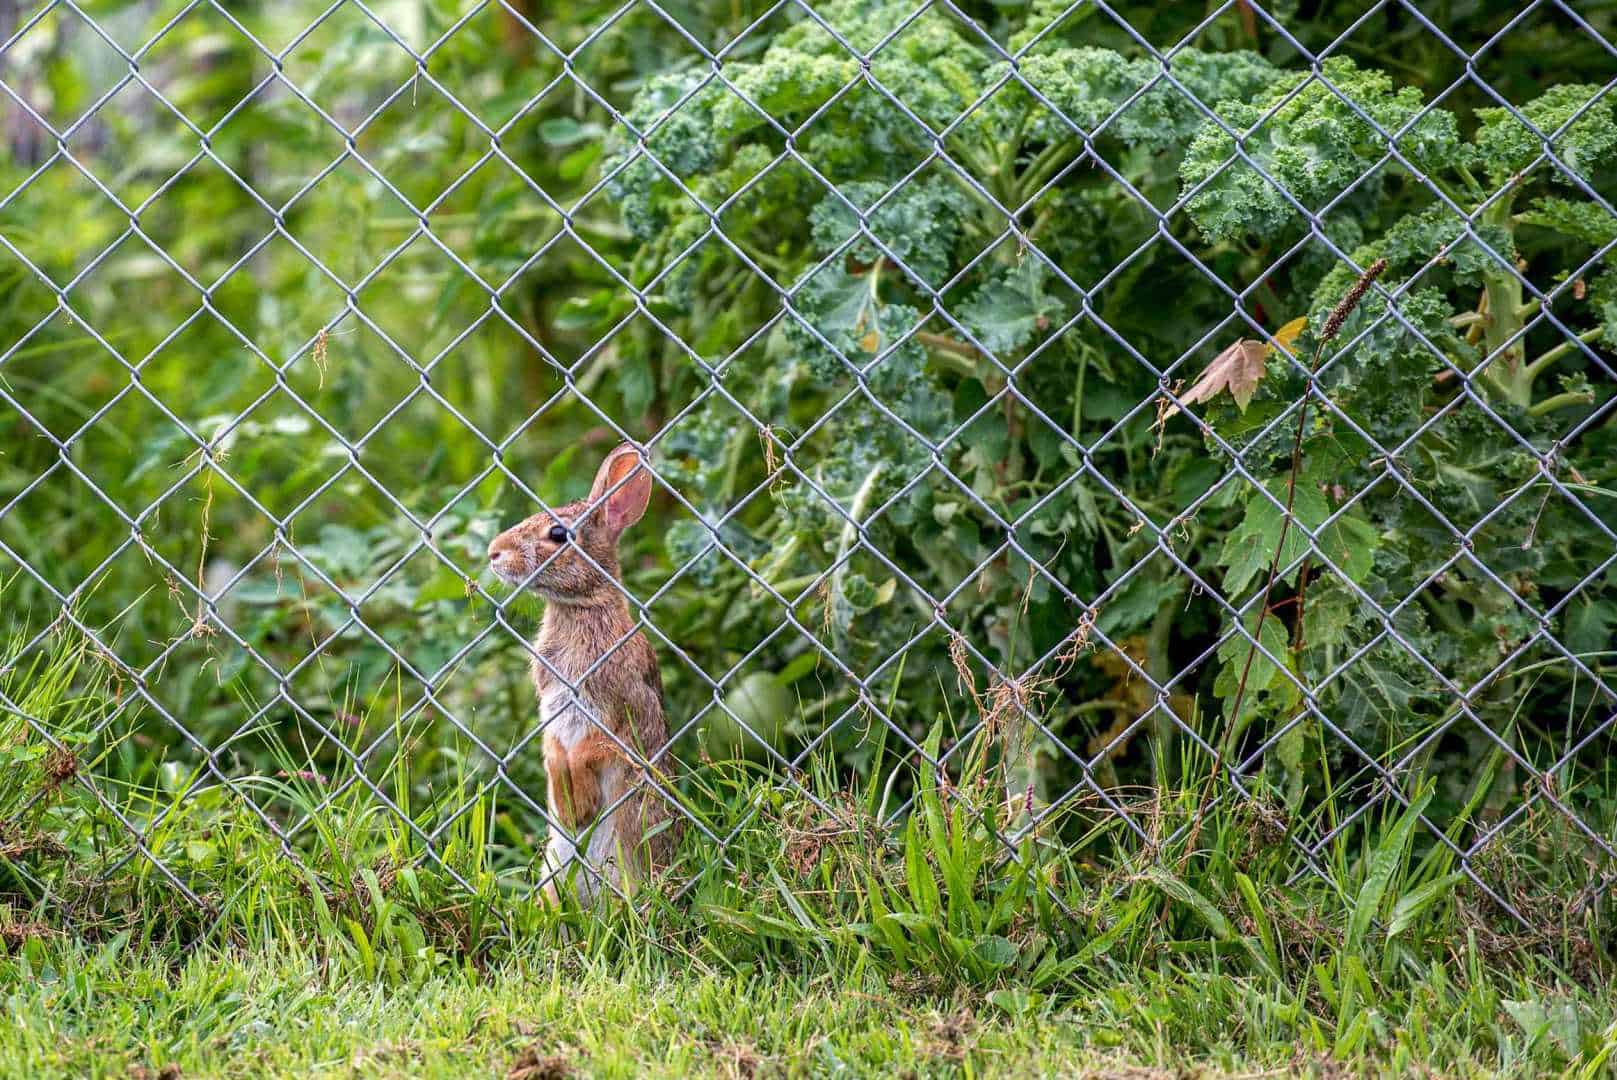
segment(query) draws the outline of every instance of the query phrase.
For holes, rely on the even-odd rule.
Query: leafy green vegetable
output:
[[[1611,499],[1546,497],[1536,457],[1573,418],[1604,407],[1613,394],[1606,374],[1534,321],[1533,287],[1559,287],[1555,316],[1604,349],[1617,313],[1611,274],[1581,268],[1617,223],[1553,168],[1516,175],[1542,153],[1542,142],[1500,108],[1462,114],[1370,64],[1329,56],[1315,73],[1289,70],[1252,51],[1180,49],[1167,61],[1097,44],[1049,4],[1006,17],[1014,69],[963,21],[881,0],[845,0],[815,9],[859,49],[896,35],[870,59],[870,82],[829,32],[805,20],[725,72],[766,108],[768,124],[712,85],[697,91],[645,145],[710,209],[751,184],[723,213],[724,236],[787,290],[724,291],[737,260],[720,245],[702,245],[689,275],[661,279],[678,310],[718,310],[742,296],[755,324],[780,316],[765,345],[727,364],[724,384],[790,447],[796,431],[814,432],[792,455],[821,491],[784,477],[730,526],[768,580],[819,592],[789,593],[855,669],[881,663],[929,620],[934,599],[1001,670],[1021,670],[1081,631],[1082,604],[1106,595],[1093,626],[1166,678],[1188,657],[1213,653],[1181,686],[1204,699],[1212,731],[1248,746],[1295,715],[1299,682],[1370,753],[1390,752],[1445,720],[1453,690],[1482,678],[1534,629],[1532,614],[1579,590],[1554,626],[1588,644],[1617,609],[1611,581],[1581,582],[1578,514],[1617,521]],[[647,282],[711,226],[707,212],[623,139],[607,157],[629,165],[612,191],[638,241],[635,274]],[[720,512],[743,490],[751,439],[726,411],[706,410],[682,423],[666,444],[670,465]],[[1585,181],[1611,178],[1611,105],[1588,86],[1559,86],[1521,109]],[[1344,751],[1294,725],[1266,764],[1294,804],[1323,789]],[[1115,718],[1082,707],[1120,695],[1099,663],[1077,663],[1042,707],[1063,739]],[[1184,566],[1248,609],[1277,559],[1282,570],[1260,633],[1266,658],[1157,549],[1156,529]],[[1590,486],[1609,481],[1609,424],[1557,452]],[[632,115],[652,119],[705,75],[640,92]],[[1376,286],[1333,320],[1362,268],[1381,258],[1388,266]],[[1494,677],[1563,708],[1565,696],[1544,678]],[[1194,406],[1202,428],[1155,395],[1163,385]],[[1296,405],[1317,363],[1317,385],[1298,440]],[[761,635],[778,615],[766,606],[735,617]],[[1222,281],[1239,292],[1254,325],[1236,325]],[[1075,777],[1053,758],[1040,765],[1062,791]],[[1227,481],[1233,451],[1259,487]],[[1294,443],[1299,459],[1290,524],[1285,515]],[[1243,716],[1228,717],[1245,671]],[[928,652],[952,684],[954,660]],[[714,582],[743,579],[716,564]]]

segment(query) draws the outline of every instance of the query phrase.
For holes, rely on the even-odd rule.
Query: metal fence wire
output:
[[[1175,41],[1152,41],[1117,4],[1076,0],[1027,41],[996,37],[950,0],[922,2],[872,44],[856,43],[811,0],[779,0],[720,44],[653,0],[629,0],[558,39],[526,4],[484,0],[434,24],[406,5],[339,0],[295,17],[215,2],[104,5],[52,0],[29,12],[0,3],[0,82],[14,183],[0,194],[0,239],[17,299],[0,348],[0,396],[18,453],[0,491],[0,537],[17,637],[0,674],[0,707],[105,822],[99,881],[140,862],[204,911],[222,905],[171,829],[197,803],[246,811],[302,866],[322,816],[358,805],[391,821],[403,851],[473,893],[482,887],[451,847],[493,796],[540,832],[560,828],[537,761],[546,726],[525,676],[533,649],[536,604],[488,575],[481,550],[512,515],[463,513],[468,496],[497,484],[532,514],[562,488],[511,462],[566,408],[596,432],[567,467],[587,473],[618,440],[642,446],[656,489],[642,532],[678,517],[698,540],[649,548],[670,567],[650,589],[616,585],[680,694],[669,695],[669,744],[646,748],[609,736],[683,821],[686,846],[717,866],[757,807],[728,821],[691,805],[713,755],[689,749],[698,730],[732,724],[751,755],[794,799],[841,814],[803,771],[851,730],[884,731],[885,760],[958,772],[973,738],[992,724],[1038,746],[1046,777],[1002,823],[1005,852],[1075,809],[1111,820],[1124,841],[1155,851],[1197,826],[1194,814],[1164,834],[1114,762],[1167,735],[1211,770],[1202,814],[1233,804],[1276,805],[1267,770],[1306,731],[1339,775],[1337,813],[1284,829],[1304,877],[1353,829],[1417,798],[1416,782],[1446,739],[1514,781],[1467,829],[1429,809],[1420,818],[1473,886],[1524,926],[1533,914],[1490,870],[1490,856],[1529,822],[1550,819],[1583,854],[1588,878],[1558,902],[1581,910],[1606,894],[1616,853],[1605,803],[1578,797],[1574,773],[1605,748],[1617,711],[1606,622],[1572,643],[1567,622],[1609,584],[1617,543],[1598,483],[1567,463],[1614,415],[1610,351],[1566,313],[1617,245],[1617,211],[1563,138],[1612,99],[1617,53],[1575,3],[1533,1],[1481,43],[1408,1],[1370,4],[1329,42],[1306,44],[1287,27],[1293,6],[1228,0]],[[1419,270],[1369,282],[1364,306],[1327,353],[1295,351],[1265,299],[1266,277],[1305,256],[1325,256],[1358,279],[1370,266],[1335,215],[1394,170],[1453,224]],[[1331,60],[1389,10],[1453,55],[1457,81],[1393,123],[1338,84]],[[1499,45],[1545,19],[1598,45],[1612,61],[1606,84],[1547,126],[1484,75]],[[1291,50],[1294,85],[1245,124],[1198,97],[1182,58],[1208,27],[1235,14]],[[1297,192],[1254,145],[1277,117],[1319,90],[1372,134],[1368,164],[1323,199]],[[1529,141],[1532,161],[1470,201],[1430,175],[1423,124],[1456,94],[1504,111]],[[1175,356],[1136,347],[1108,314],[1153,251],[1226,297],[1229,316]],[[1221,163],[1166,204],[1139,192],[1133,166],[1102,146],[1137,104],[1165,96],[1223,146]],[[1512,184],[1538,169],[1607,223],[1554,281],[1531,274],[1494,228]],[[1239,172],[1301,224],[1260,273],[1239,275],[1185,238],[1185,210]],[[1072,154],[1015,203],[957,150],[959,134],[1012,93],[1037,103]],[[1148,73],[1095,116],[1078,116],[1027,68],[1054,28],[1075,15],[1100,23]],[[884,85],[881,58],[926,18],[945,18],[993,67],[978,98],[944,125],[905,88]],[[800,275],[785,274],[727,234],[759,186],[785,170],[849,224]],[[1425,272],[1466,255],[1513,286],[1524,324],[1464,365],[1420,306]],[[1082,430],[1027,387],[1041,361],[1079,330],[1098,335],[1116,361],[1149,373],[1153,388]],[[1352,357],[1392,334],[1419,345],[1450,396],[1390,436],[1338,400]],[[1094,277],[1080,277],[1036,216],[1079,175],[1124,193],[1145,225],[1137,248]],[[856,102],[908,121],[925,152],[897,184],[855,194],[803,142]],[[1009,349],[960,311],[958,284],[1007,245],[1072,302],[1042,319],[1039,345]],[[1422,446],[1461,415],[1492,430],[1526,466],[1471,514],[1435,498],[1417,476]],[[812,280],[849,262],[883,264],[918,296],[919,317],[853,352],[826,330]],[[836,359],[838,387],[813,422],[787,430],[732,378],[743,359],[783,333]],[[767,297],[768,316],[715,350],[670,314],[666,295],[686,256],[715,251]],[[977,258],[940,276],[882,216],[926,178],[941,178],[998,231]],[[1334,537],[1374,498],[1402,505],[1446,553],[1401,596],[1376,587]],[[951,581],[876,536],[875,524],[925,491],[946,491],[995,538]],[[1553,501],[1580,524],[1566,585],[1541,594],[1477,552],[1504,513]],[[779,119],[774,87],[735,74],[785,27],[830,38],[856,65],[805,118]],[[1028,524],[1099,498],[1132,518],[1130,557],[1090,589],[1055,571]],[[1448,702],[1415,736],[1378,743],[1343,717],[1342,686],[1389,651]],[[883,364],[943,335],[972,362],[985,392],[941,428],[918,421],[880,382]],[[775,142],[724,186],[696,182],[690,162],[661,159],[691,104],[716,92]],[[1065,613],[1070,631],[1030,658],[994,642],[961,613],[988,572],[1011,565]],[[489,332],[552,382],[520,405],[521,423],[485,430],[478,404],[443,388],[457,347]],[[985,493],[962,463],[973,424],[1009,412],[1051,434],[1038,498],[1021,503]],[[1118,475],[1117,440],[1173,422],[1193,431],[1216,475],[1177,505],[1149,504]],[[1270,509],[1268,588],[1229,589],[1182,541],[1189,526],[1228,507],[1231,491]],[[628,267],[622,233],[583,219],[629,182],[669,185],[696,219],[654,275]],[[834,558],[786,584],[735,529],[785,488],[833,521]],[[1311,423],[1364,444],[1371,478],[1310,518],[1271,467]],[[1519,365],[1530,333],[1584,371],[1575,418],[1547,439],[1489,384],[1489,368]],[[826,478],[823,443],[845,411],[864,410],[918,456],[919,468],[865,500]],[[1297,663],[1278,599],[1306,580],[1329,580],[1354,602],[1366,631],[1315,669]],[[761,477],[717,509],[692,488],[674,452],[691,417],[718,408]],[[36,657],[69,632],[86,642],[111,698],[80,731],[30,695]],[[852,659],[830,610],[856,562],[906,597],[911,624],[866,661]],[[630,323],[696,388],[644,426],[599,363]],[[466,468],[452,496],[429,504],[400,491],[413,469],[387,441],[424,409],[453,418]],[[1461,579],[1524,628],[1465,674],[1422,598]],[[680,81],[650,110],[590,74],[632,20],[681,53]],[[204,326],[252,368],[257,388],[210,415],[171,406],[154,373],[178,353],[199,381],[224,359],[199,353],[188,336]],[[1106,616],[1144,580],[1173,582],[1175,606],[1207,612],[1196,646],[1147,656]],[[559,348],[521,310],[546,268],[566,259],[609,313],[577,351]],[[1236,431],[1209,419],[1213,393],[1186,389],[1225,342],[1244,337],[1233,359],[1258,358],[1264,385],[1296,388]],[[258,107],[296,112],[329,148],[325,165],[269,184],[253,170],[276,145],[238,146],[231,125]],[[376,344],[407,380],[397,398],[353,425],[331,420],[337,354],[355,333]],[[342,177],[366,186],[391,214],[381,242],[326,242],[296,226],[297,210]],[[770,628],[746,622],[709,648],[670,599],[717,566],[776,616]],[[222,106],[179,92],[169,43],[200,21],[254,72]],[[447,78],[442,56],[494,24],[540,71],[492,109],[485,88]],[[419,749],[400,732],[430,718],[466,749],[459,786],[429,813],[387,771]],[[431,308],[396,271],[422,257],[454,275],[476,314],[450,328],[377,316],[377,290],[400,290],[405,307]],[[185,297],[185,311],[147,340],[92,294],[134,261]],[[361,646],[411,691],[381,724],[310,685]],[[782,739],[769,711],[800,712],[800,693],[772,697],[755,672],[786,641],[838,687],[829,708]],[[466,238],[461,193],[483,169],[516,179],[522,202],[489,218],[517,238],[513,256],[490,262]],[[186,240],[211,206],[172,200],[204,172],[256,216],[220,265]],[[414,626],[378,620],[403,567],[424,568],[458,621],[425,653]],[[343,81],[377,74],[298,66],[319,36],[359,38],[406,74],[385,93],[344,97]],[[921,650],[963,705],[957,731],[935,745],[895,688]],[[1562,714],[1501,722],[1481,704],[1506,680],[1549,668],[1573,687]],[[1125,698],[1098,729],[1051,719],[1078,663],[1110,665]],[[562,98],[584,122],[548,120],[554,159],[582,154],[566,199],[511,147],[539,110]],[[391,117],[428,101],[471,134],[468,153],[378,143]],[[41,405],[39,364],[55,364],[64,337],[101,372],[68,420]],[[1263,723],[1232,733],[1207,674],[1219,663],[1271,680]],[[298,264],[325,305],[265,315],[277,285],[259,268],[271,256]],[[322,629],[267,630],[247,594],[267,589],[284,604],[329,612]],[[130,164],[107,155],[119,128],[166,133],[167,158]],[[173,634],[122,633],[113,615],[148,601],[182,614]],[[392,522],[391,542],[345,525],[340,502],[357,489]],[[59,572],[81,510],[110,525],[77,572]],[[82,101],[48,86],[49,58],[93,56]],[[71,185],[78,210],[44,223],[17,217],[50,184]],[[267,534],[209,537],[208,514],[229,502]],[[534,854],[501,879],[526,894],[561,871]],[[163,517],[201,513],[202,550],[169,540]],[[156,424],[117,444],[95,440],[135,406]],[[261,461],[253,446],[289,432],[321,447]],[[48,783],[3,805],[13,826],[58,794]],[[473,692],[461,673],[494,654],[507,681]],[[503,694],[521,721],[498,731],[472,713]],[[11,865],[47,903],[64,885],[25,860]],[[324,462],[303,487],[267,494],[263,474],[300,470]],[[882,809],[890,824],[910,810],[904,782]],[[39,234],[55,233],[62,251],[42,257]],[[539,383],[498,387],[509,402]],[[621,658],[620,640],[589,671]]]

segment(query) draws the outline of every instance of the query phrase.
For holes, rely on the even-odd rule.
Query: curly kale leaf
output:
[[[921,283],[934,290],[942,287],[952,271],[962,218],[970,209],[970,202],[959,188],[938,177],[909,181],[866,217],[866,230]],[[855,182],[842,186],[841,197],[827,196],[809,216],[816,249],[827,254],[860,231],[859,219],[847,204],[866,210],[888,191],[885,185],[878,182]],[[882,254],[870,240],[863,236],[848,248],[848,254],[862,264],[874,264]]]
[[[1074,7],[1069,0],[1032,0],[1020,28],[1011,34],[1007,42],[1007,49],[1014,54],[1029,50],[1034,53],[1059,47],[1063,41],[1053,30],[1074,15]],[[1080,9],[1083,18],[1093,14],[1090,10]]]
[[[1516,259],[1513,237],[1499,225],[1472,225],[1475,236],[1467,234],[1465,224],[1442,205],[1403,217],[1376,240],[1357,249],[1351,258],[1361,267],[1385,257],[1389,265],[1377,285],[1347,317],[1327,354],[1330,363],[1323,380],[1332,395],[1355,420],[1390,446],[1418,425],[1422,414],[1410,405],[1431,396],[1433,375],[1444,368],[1444,356],[1464,371],[1473,367],[1480,354],[1448,321],[1458,313],[1449,291],[1451,285],[1480,286],[1485,275]],[[1333,309],[1353,285],[1357,273],[1346,263],[1328,273],[1313,293],[1308,318],[1312,331],[1323,327]],[[1388,312],[1386,293],[1396,297],[1396,313]],[[1311,336],[1302,342],[1306,351],[1314,347]]]
[[[877,325],[879,303],[867,276],[855,276],[836,266],[827,266],[813,273],[797,286],[791,309],[799,318],[785,323],[786,336],[792,347],[804,357],[812,377],[825,384],[833,384],[878,349],[879,337]]]
[[[892,138],[892,127],[902,128],[909,139],[925,134],[886,97],[891,94],[936,131],[956,119],[982,93],[982,73],[992,59],[982,42],[968,35],[958,21],[931,9],[913,19],[914,8],[884,0],[835,0],[814,9],[835,36],[814,20],[803,20],[779,35],[766,52],[762,63],[768,65],[790,55],[833,61],[857,74],[860,63],[847,46],[867,55],[879,44],[883,45],[869,60],[870,77],[887,92],[859,89],[851,92],[853,111],[872,124],[870,136]],[[824,134],[837,125],[820,121],[809,129]]]
[[[809,172],[797,166],[772,171],[821,176],[832,183],[881,180],[889,185],[903,178],[920,158],[935,148],[933,133],[956,121],[979,96],[990,55],[952,20],[933,11],[911,21],[902,5],[866,0],[840,0],[817,10],[836,33],[859,50],[871,48],[893,29],[902,28],[869,62],[867,84],[858,58],[814,20],[803,20],[779,34],[757,60],[724,65],[725,85],[713,72],[698,69],[662,74],[648,81],[610,137],[604,164],[610,178],[608,189],[635,238],[666,252],[674,249],[678,233],[688,241],[708,226],[707,213],[786,153],[788,132]],[[954,129],[956,138],[979,137],[988,115],[982,109]]]
[[[1396,444],[1420,423],[1423,413],[1413,405],[1431,398],[1434,375],[1445,369],[1445,358],[1464,371],[1473,367],[1480,353],[1448,320],[1458,313],[1450,292],[1453,285],[1478,286],[1485,272],[1496,272],[1502,260],[1515,258],[1511,236],[1499,226],[1473,225],[1479,240],[1466,233],[1466,224],[1441,205],[1401,218],[1380,237],[1352,252],[1352,263],[1362,267],[1384,257],[1389,265],[1377,284],[1347,316],[1325,354],[1320,383],[1355,422],[1387,447]],[[1311,355],[1317,346],[1316,335],[1357,278],[1353,265],[1343,262],[1332,268],[1311,294],[1305,332],[1298,344],[1298,355]],[[1264,383],[1259,400],[1291,401],[1304,390],[1294,372],[1282,367],[1288,378]],[[1333,445],[1355,444],[1354,459],[1379,452],[1342,430],[1333,437]],[[1285,453],[1285,439],[1277,432],[1263,448],[1265,452]],[[1395,297],[1396,311],[1388,311],[1387,295]]]
[[[1478,354],[1448,322],[1454,308],[1441,289],[1419,289],[1397,298],[1397,316],[1388,315],[1385,299],[1369,297],[1345,324],[1341,335],[1342,349],[1322,381],[1343,411],[1384,446],[1396,445],[1419,425],[1425,415],[1411,404],[1425,400],[1432,394],[1434,375],[1445,369],[1444,356],[1469,369]],[[1373,446],[1364,448],[1366,454],[1379,453]]]
[[[1041,261],[1026,256],[1019,264],[994,273],[976,289],[960,308],[959,317],[976,342],[1003,362],[1030,343],[1038,333],[1064,316],[1064,304],[1052,293],[1050,273]]]
[[[879,295],[879,274],[856,276],[830,265],[815,272],[799,285],[791,307],[798,317],[785,323],[785,339],[803,360],[811,377],[831,391],[845,390],[848,384],[860,377],[882,404],[930,439],[940,438],[949,427],[949,403],[927,366],[926,352],[913,335],[921,319],[919,311],[908,305],[884,302]],[[879,437],[892,444],[909,440],[891,420],[872,419],[873,431],[854,436],[863,439]],[[850,421],[846,405],[838,411],[839,430]],[[876,431],[884,421],[889,429],[885,436]]]
[[[1378,284],[1391,292],[1420,274],[1427,281],[1437,281],[1446,273],[1456,285],[1481,285],[1485,276],[1513,263],[1518,255],[1511,233],[1502,226],[1480,222],[1473,224],[1468,235],[1466,222],[1443,205],[1435,205],[1400,218],[1377,239],[1352,251],[1352,265],[1340,262],[1316,287],[1310,303],[1310,325],[1322,326],[1326,315],[1351,288],[1359,273],[1353,266],[1364,267],[1383,257],[1389,263]]]
[[[1216,110],[1237,133],[1245,132],[1241,143],[1252,164],[1236,156],[1236,140],[1219,125],[1209,121],[1195,135],[1180,171],[1186,193],[1207,183],[1189,202],[1190,216],[1210,239],[1218,241],[1249,233],[1270,237],[1297,225],[1302,219],[1277,183],[1306,208],[1317,208],[1372,172],[1386,153],[1388,138],[1393,137],[1401,154],[1419,169],[1434,170],[1456,162],[1461,148],[1456,119],[1444,109],[1426,109],[1418,89],[1396,87],[1384,72],[1359,68],[1349,60],[1338,57],[1325,60],[1320,77],[1309,74],[1273,82],[1251,101],[1223,101]],[[1362,184],[1379,186],[1379,173]]]
[[[1477,110],[1481,124],[1475,139],[1475,158],[1495,184],[1503,184],[1531,167],[1544,154],[1547,143],[1572,176],[1555,169],[1551,178],[1559,183],[1592,182],[1596,170],[1617,160],[1617,104],[1602,86],[1569,84],[1554,87],[1521,108],[1519,120],[1515,111],[1501,107]]]
[[[682,491],[699,497],[701,519],[681,517],[670,525],[664,543],[675,566],[687,566],[693,579],[709,587],[734,565],[714,547],[715,538],[743,561],[754,559],[766,547],[734,518],[716,524],[728,508],[724,502],[734,494],[728,490],[738,438],[753,438],[752,433],[744,427],[738,431],[735,414],[727,407],[711,403],[672,429],[656,448],[658,472]]]
[[[1603,247],[1617,239],[1617,217],[1600,205],[1587,201],[1572,201],[1552,195],[1535,199],[1528,209],[1517,214],[1516,219],[1519,223],[1546,228],[1594,247]]]
[[[998,107],[1012,117],[1031,107],[1033,116],[1026,131],[1032,141],[1053,141],[1076,137],[1078,131],[1091,135],[1116,113],[1102,133],[1155,152],[1178,147],[1204,122],[1207,113],[1198,102],[1210,103],[1248,98],[1274,83],[1278,71],[1254,52],[1207,53],[1187,48],[1170,60],[1171,81],[1154,59],[1128,59],[1110,50],[1091,47],[1063,47],[1030,55],[1019,63],[1020,75],[1044,101],[1035,100],[1025,93],[1002,93]],[[991,80],[1003,75],[1003,65],[990,73]]]
[[[693,71],[661,74],[648,81],[636,97],[625,119],[639,132],[655,129],[648,142],[648,149],[675,174],[688,177],[712,166],[718,155],[718,141],[713,137],[709,117],[711,102],[702,99],[710,90],[702,87],[703,76]],[[683,198],[648,158],[638,154],[626,133],[614,128],[606,161],[608,170],[623,166],[610,181],[608,191],[619,206],[626,225],[636,237],[647,241],[657,236],[677,213]]]

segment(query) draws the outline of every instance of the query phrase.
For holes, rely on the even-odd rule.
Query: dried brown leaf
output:
[[[1210,363],[1196,383],[1179,398],[1186,405],[1210,400],[1227,389],[1241,410],[1245,411],[1265,373],[1269,347],[1263,342],[1251,339],[1241,339],[1226,348]],[[1166,415],[1171,416],[1180,411],[1175,407],[1169,409]]]

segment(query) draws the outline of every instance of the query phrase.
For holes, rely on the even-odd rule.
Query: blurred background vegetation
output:
[[[1441,778],[1431,814],[1463,846],[1493,828],[1526,834],[1532,858],[1573,851],[1539,886],[1546,901],[1609,873],[1600,849],[1511,777],[1516,755],[1544,768],[1572,753],[1563,795],[1609,840],[1617,793],[1602,773],[1612,702],[1544,642],[1531,645],[1457,726],[1452,694],[1355,611],[1331,655],[1279,638],[1298,672],[1317,681],[1352,656],[1378,675],[1327,698],[1366,756],[1288,702],[1276,672],[1259,721],[1224,724],[1233,654],[1208,655],[1228,617],[1183,568],[1244,599],[1254,583],[1228,577],[1250,491],[1220,484],[1228,463],[1189,420],[1143,407],[1160,386],[1135,351],[1188,385],[1227,344],[1327,310],[1343,291],[1334,256],[1285,229],[1219,225],[1177,209],[1163,227],[1141,205],[1173,206],[1200,113],[1148,138],[1115,123],[1087,159],[1031,120],[999,179],[1038,180],[1020,224],[1044,237],[1051,272],[1023,281],[1013,240],[980,261],[967,227],[937,244],[937,282],[976,338],[1025,370],[1022,388],[1061,432],[1011,402],[983,410],[1005,381],[917,298],[925,289],[850,248],[843,273],[871,284],[870,334],[889,335],[904,310],[932,337],[885,367],[927,377],[894,389],[897,411],[931,437],[964,425],[943,456],[959,485],[857,398],[823,428],[816,422],[858,382],[781,314],[781,297],[843,238],[815,183],[790,166],[725,207],[721,242],[703,214],[661,202],[668,178],[616,168],[634,148],[617,117],[654,120],[720,47],[795,126],[831,99],[808,85],[765,82],[829,40],[799,9],[738,0],[650,5],[378,0],[368,6],[279,3],[92,2],[50,9],[1,0],[0,119],[0,569],[6,630],[21,647],[59,616],[58,592],[123,668],[90,650],[68,678],[84,692],[42,719],[131,817],[232,783],[283,828],[334,797],[364,777],[413,814],[424,838],[483,814],[509,869],[526,867],[544,826],[520,795],[471,800],[514,746],[505,774],[534,800],[543,788],[522,636],[537,625],[538,602],[517,598],[498,619],[482,552],[501,524],[583,492],[616,427],[654,446],[667,491],[625,545],[627,585],[648,604],[682,759],[794,756],[812,742],[859,778],[903,769],[908,749],[870,720],[873,703],[918,741],[942,719],[947,746],[1008,698],[1035,712],[1004,751],[1007,787],[1045,806],[1087,781],[1116,799],[1181,773],[1205,746],[1267,753],[1248,771],[1305,840],[1323,836],[1381,787],[1377,767],[1406,759]],[[839,31],[896,33],[889,55],[961,99],[913,105],[961,113],[992,80],[991,41],[1135,61],[1182,41],[1214,57],[1248,53],[1262,96],[1324,47],[1450,113],[1469,140],[1499,103],[1466,70],[1518,107],[1557,84],[1601,85],[1612,77],[1617,4],[1541,7],[1445,0],[1422,7],[1446,39],[1400,7],[1345,3],[1113,4],[1126,27],[1098,8],[1001,0],[902,25],[893,5],[828,4]],[[1477,543],[1553,619],[1551,629],[1609,679],[1616,612],[1608,542],[1578,508],[1540,488]],[[1509,405],[1530,446],[1558,451],[1607,525],[1614,524],[1610,382],[1576,350],[1564,358],[1566,384]],[[1467,687],[1538,628],[1459,566],[1408,636],[1432,644],[1436,666]],[[927,146],[864,84],[826,109],[802,151],[843,188],[902,179]],[[1532,456],[1498,429],[1452,427],[1430,437],[1431,499],[1469,526],[1532,476]],[[1422,588],[1446,536],[1391,484],[1360,507],[1388,605]],[[1346,251],[1374,241],[1435,197],[1368,146],[1355,166],[1384,174],[1369,194],[1320,194]],[[742,132],[671,169],[721,202],[777,152],[772,133]],[[1527,221],[1509,242],[1528,276],[1548,289],[1605,242],[1598,213],[1582,240]],[[1445,404],[1431,364],[1381,433]],[[1084,617],[1065,592],[1106,601],[1092,626],[1116,647],[1064,652]],[[1476,306],[1475,281],[1440,269],[1441,322]],[[1609,358],[1595,291],[1562,318]],[[183,878],[218,855],[175,838],[163,855]],[[1046,569],[1035,573],[996,524],[1048,498],[1016,538]],[[791,474],[764,485],[789,444],[793,462],[842,505],[835,511]],[[1068,321],[1081,305],[1053,269],[1087,290],[1110,329]],[[855,545],[844,519],[876,510],[868,549],[823,574]],[[17,760],[50,772],[37,736],[12,723]],[[984,218],[983,200],[935,205],[931,221]],[[1295,399],[1302,383],[1275,360],[1270,402]],[[1234,438],[1252,418],[1222,401],[1207,414]],[[1585,180],[1613,198],[1611,156],[1596,156]],[[13,657],[21,671],[46,671],[50,638]],[[966,646],[950,641],[915,585],[939,599]],[[1250,298],[1237,320],[1229,297],[1183,251]],[[1160,702],[1122,655],[1158,679],[1181,675]],[[1528,339],[1533,356],[1555,347],[1561,331],[1539,324]],[[1350,493],[1371,481],[1358,457],[1338,474]],[[1469,477],[1448,471],[1485,444],[1489,463]],[[1278,446],[1248,463],[1259,479],[1277,475]],[[712,123],[710,100],[690,96],[692,123]],[[1071,437],[1096,448],[1081,479]],[[1019,329],[995,328],[994,312],[1025,312]],[[1060,92],[1112,101],[1096,82]],[[1526,522],[1544,542],[1522,557]]]

